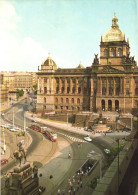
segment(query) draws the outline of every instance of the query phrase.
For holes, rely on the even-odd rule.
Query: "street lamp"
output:
[[[24,115],[24,132],[26,132],[26,121],[25,112]]]
[[[116,141],[118,144],[118,192],[119,190],[119,139],[116,140]]]
[[[14,126],[14,107],[13,109],[13,128]]]
[[[3,136],[3,140],[4,144],[3,143],[4,154],[6,150],[5,138],[5,134],[4,127],[2,127]]]

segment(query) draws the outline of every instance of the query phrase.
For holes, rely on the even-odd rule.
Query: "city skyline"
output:
[[[49,0],[45,1],[33,1],[2,0],[0,3],[0,29],[1,27],[0,36],[0,45],[1,57],[0,61],[1,67],[1,71],[37,71],[37,68],[47,59],[49,51],[52,58],[60,68],[76,68],[80,62],[86,67],[91,65],[93,61],[94,55],[96,53],[100,54],[100,48],[99,46],[101,38],[111,27],[112,19],[115,11],[119,21],[119,27],[124,34],[125,32],[126,39],[129,38],[131,56],[135,56],[136,61],[138,61],[137,33],[137,0],[128,0],[124,2],[123,0],[115,1],[113,0],[111,4],[109,0],[89,1],[90,0],[72,1],[65,0],[59,1],[56,0],[52,1]]]

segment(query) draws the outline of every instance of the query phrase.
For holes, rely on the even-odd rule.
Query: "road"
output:
[[[39,168],[39,173],[43,174],[43,178],[40,178],[40,183],[42,186],[46,186],[47,190],[47,194],[57,194],[57,187],[66,187],[68,178],[70,178],[83,163],[87,158],[88,153],[92,150],[96,151],[97,153],[101,153],[104,158],[103,147],[108,147],[109,149],[109,145],[103,140],[99,140],[99,138],[93,139],[93,143],[83,142],[84,135],[79,135],[76,133],[66,132],[66,137],[64,131],[58,128],[54,130],[58,133],[58,141],[53,143],[41,134],[30,129],[26,129],[32,137],[32,142],[27,151],[27,156],[28,154],[27,160],[31,162],[34,161]],[[7,118],[12,119],[13,110],[14,108],[14,121],[16,125],[23,127],[24,123],[23,119],[24,115],[24,110],[27,109],[27,104],[24,105],[24,102],[22,102],[11,108],[5,116]],[[5,172],[10,169],[16,164],[12,161],[4,167],[3,172]],[[97,173],[99,176],[99,165],[93,174],[94,177]],[[30,120],[26,119],[26,126],[30,126],[31,122]],[[69,162],[68,155],[69,151],[73,157]],[[49,178],[50,173],[54,175],[54,177],[51,181]],[[78,148],[78,143],[81,143],[81,148]],[[70,137],[74,137],[74,140],[71,140]],[[104,159],[103,162],[104,164]],[[58,166],[58,171],[57,169]]]

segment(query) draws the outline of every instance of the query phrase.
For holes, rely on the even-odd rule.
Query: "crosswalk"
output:
[[[75,142],[79,142],[83,143],[86,142],[84,143],[88,142],[82,139],[71,136],[63,133],[59,133],[62,135]]]

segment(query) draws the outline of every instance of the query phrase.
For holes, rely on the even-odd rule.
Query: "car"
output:
[[[106,148],[105,147],[104,151],[106,154],[110,154],[110,150]]]
[[[18,130],[14,128],[10,128],[9,130],[13,132],[17,132]]]
[[[90,142],[93,140],[88,136],[87,136],[83,138],[85,139],[83,140]]]
[[[6,114],[2,113],[2,117],[3,116]]]
[[[21,132],[20,132],[16,135],[20,136],[24,136],[25,134],[25,132],[23,131]]]
[[[0,166],[5,164],[8,163],[8,159],[1,159],[0,164]]]
[[[6,124],[5,123],[4,128],[8,128],[10,125],[11,124]]]
[[[35,119],[34,121],[33,119],[32,122],[36,123]]]

